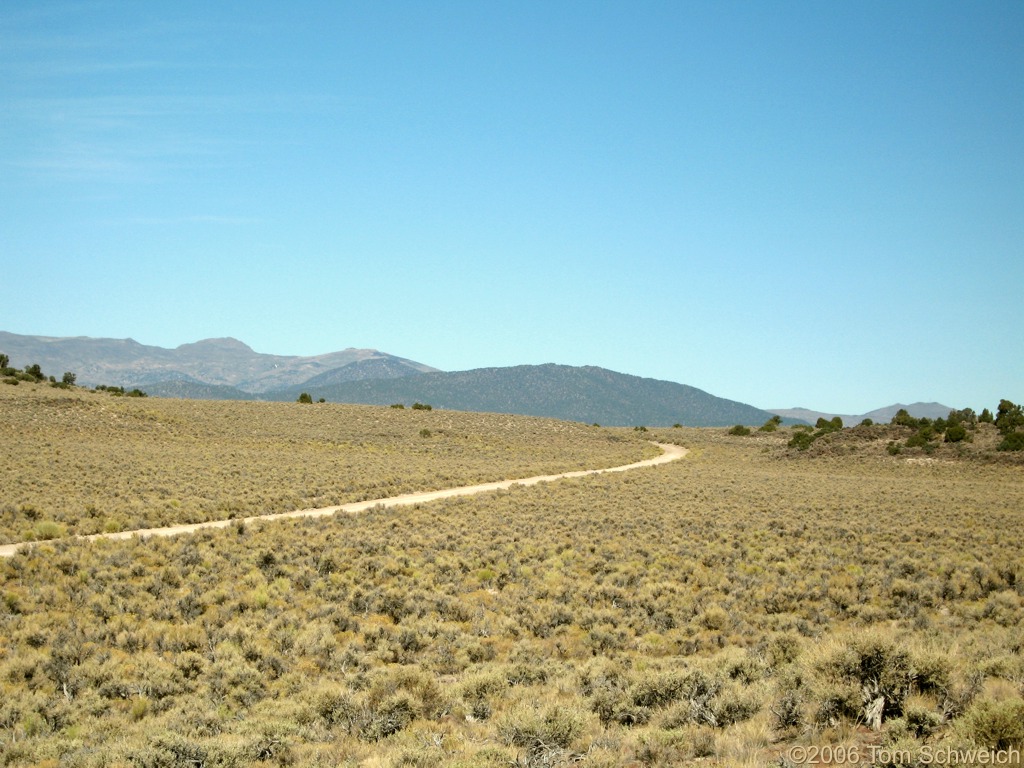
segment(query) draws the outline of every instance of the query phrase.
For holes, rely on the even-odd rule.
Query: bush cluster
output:
[[[16,385],[25,382],[36,384],[49,382],[51,387],[68,390],[76,387],[77,374],[70,372],[64,372],[60,381],[53,376],[48,376],[44,374],[39,364],[31,364],[20,370],[9,366],[9,355],[0,353],[0,374],[5,384]],[[97,385],[94,391],[107,393],[117,396],[126,395],[132,397],[147,397],[146,393],[137,388],[126,393],[123,387],[117,387],[102,385]]]
[[[795,429],[788,445],[800,451],[806,451],[815,440],[843,429],[843,423],[841,417],[837,416],[830,420],[820,417],[817,421],[815,429],[805,428]]]
[[[940,442],[957,444],[972,441],[980,423],[994,424],[1003,440],[997,446],[998,451],[1011,451],[1024,450],[1024,408],[1004,398],[1000,403],[995,417],[985,408],[980,417],[970,408],[950,411],[948,417],[935,419],[911,417],[905,409],[901,409],[891,420],[891,424],[909,428],[915,432],[903,442],[893,441],[888,448],[891,454],[899,454],[903,448],[917,448],[928,454],[934,453]]]

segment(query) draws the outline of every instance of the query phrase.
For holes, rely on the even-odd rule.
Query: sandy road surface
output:
[[[239,522],[247,523],[302,517],[316,517],[332,515],[340,512],[355,514],[377,507],[389,508],[424,503],[436,500],[506,489],[514,485],[526,486],[562,479],[603,473],[620,472],[667,463],[681,458],[688,453],[688,449],[672,444],[656,443],[663,451],[662,455],[654,458],[612,468],[574,471],[557,474],[479,484],[432,491],[418,492],[387,498],[363,501],[316,509],[297,510],[289,512],[165,527],[97,534],[77,538],[84,540],[109,539],[125,540],[133,537],[168,536],[190,533],[203,529],[224,528]],[[0,557],[11,557],[20,547],[32,546],[32,542],[0,545]]]

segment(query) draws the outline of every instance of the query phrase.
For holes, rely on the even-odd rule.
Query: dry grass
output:
[[[0,543],[189,523],[312,508],[487,481],[622,464],[657,455],[657,450],[642,440],[583,425],[540,419],[443,411],[404,410],[333,404],[296,404],[119,398],[84,390],[66,391],[43,386],[0,387],[0,422],[5,426],[0,448],[0,481],[5,492],[0,508]]]
[[[0,563],[0,753],[7,764],[116,765],[325,765],[438,766],[798,765],[793,747],[858,749],[864,763],[871,748],[920,757],[924,750],[1017,746],[1024,709],[1024,564],[1024,480],[1015,466],[962,462],[910,463],[884,451],[794,456],[785,448],[786,434],[728,438],[723,429],[649,431],[644,437],[685,444],[693,450],[685,461],[619,475],[601,475],[364,516],[264,523],[167,540],[47,544]],[[880,730],[868,727],[867,706],[882,697]]]

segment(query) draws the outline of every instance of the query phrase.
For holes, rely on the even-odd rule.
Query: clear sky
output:
[[[267,354],[314,354],[367,346],[448,370],[547,362],[596,366],[688,384],[755,405],[857,413],[902,400],[994,408],[1001,396],[1024,401],[1024,8],[1023,2],[668,2],[447,0],[406,2],[0,2],[0,330],[36,335],[114,337],[171,347],[209,337],[232,336]]]

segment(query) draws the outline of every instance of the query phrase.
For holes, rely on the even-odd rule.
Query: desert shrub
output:
[[[780,416],[774,415],[763,424],[759,429],[759,431],[766,432],[773,432],[777,430],[782,420]]]
[[[934,710],[922,702],[908,702],[903,717],[908,731],[915,738],[926,738],[931,736],[939,730],[943,723],[943,717],[941,713]]]
[[[762,702],[758,696],[748,689],[733,686],[724,690],[715,700],[712,707],[714,722],[710,723],[719,727],[725,727],[748,720],[758,713],[762,707]]]
[[[41,521],[34,526],[32,530],[34,540],[49,540],[61,538],[66,535],[66,528],[61,524],[51,521]]]
[[[510,686],[531,685],[547,682],[549,673],[547,667],[534,661],[523,660],[512,663],[505,669],[505,679]]]
[[[372,708],[378,709],[386,702],[401,694],[406,694],[411,705],[413,716],[433,720],[443,716],[450,710],[451,704],[447,695],[440,686],[433,675],[415,666],[403,666],[374,678],[367,694],[367,701]]]
[[[902,715],[904,703],[911,692],[916,673],[911,655],[906,649],[884,636],[868,633],[854,638],[844,645],[837,647],[818,664],[817,670],[836,688],[825,696],[819,711],[818,722],[831,722],[839,718],[856,719],[863,716],[880,702],[881,709],[874,714],[880,721]]]
[[[623,691],[611,689],[602,689],[593,693],[590,699],[590,709],[600,720],[603,725],[616,724],[628,727],[646,724],[650,720],[652,711],[646,707],[636,705]]]
[[[916,689],[924,694],[930,694],[941,695],[950,688],[952,681],[952,665],[948,656],[938,653],[918,653],[914,659],[914,684]]]
[[[801,451],[807,450],[814,441],[816,436],[811,432],[805,431],[799,431],[794,433],[788,444],[788,446]]]
[[[242,706],[250,706],[264,697],[266,693],[266,683],[264,674],[238,651],[233,650],[219,654],[217,660],[210,665],[207,677],[211,689],[216,695],[236,702]]]
[[[710,677],[700,670],[691,670],[685,673],[672,672],[641,677],[629,688],[630,701],[637,707],[656,708],[673,704],[670,720],[675,728],[683,724],[697,724],[718,725],[714,700],[723,686],[720,681]]]
[[[636,764],[647,766],[680,765],[685,763],[694,756],[688,733],[676,730],[651,729],[639,735],[634,757],[635,761],[631,765]]]
[[[297,401],[299,403],[308,404],[312,404],[313,400],[310,394],[306,392],[303,392],[298,396]]]
[[[934,434],[930,427],[926,427],[921,429],[906,440],[905,444],[907,448],[925,448],[930,445]]]
[[[407,727],[416,716],[416,704],[411,696],[404,691],[395,694],[382,701],[376,706],[364,712],[363,719],[359,729],[359,737],[367,741],[378,741],[399,732]]]
[[[224,764],[223,760],[215,759],[220,756],[211,755],[209,748],[198,742],[173,733],[163,733],[155,736],[152,742],[142,747],[129,746],[127,757],[130,763],[141,768],[174,768],[185,765],[211,765]]]
[[[849,684],[827,686],[818,691],[816,696],[817,704],[814,715],[814,725],[820,728],[835,727],[844,721],[855,722],[863,716],[862,693],[856,686]]]
[[[967,429],[961,424],[958,423],[947,426],[945,433],[945,442],[955,443],[964,441],[968,436]]]
[[[646,675],[637,680],[631,685],[629,690],[630,698],[635,705],[643,707],[655,707],[664,706],[676,700],[682,693],[686,684],[686,675],[676,672]]]
[[[781,731],[796,730],[804,725],[803,699],[799,691],[792,689],[784,692],[769,706],[773,719],[773,724],[776,729]]]
[[[423,404],[416,401],[412,406],[412,410],[419,410],[430,411],[432,410],[432,406],[428,404]]]
[[[477,674],[464,680],[459,688],[463,700],[470,708],[472,716],[479,720],[484,720],[489,718],[492,712],[494,701],[500,698],[504,691],[508,689],[507,681],[501,675],[494,672],[487,672]]]
[[[978,745],[998,750],[1006,750],[1014,747],[1019,748],[1024,746],[1024,700],[1018,698],[995,702],[988,700],[977,701],[964,715],[961,727],[965,736]]]
[[[1024,432],[1017,431],[1006,434],[1006,435],[996,448],[1000,451],[1019,451],[1024,450]]]
[[[399,752],[389,765],[393,768],[435,768],[441,765],[443,756],[428,743],[416,748],[406,748]]]
[[[351,692],[341,685],[335,684],[324,684],[312,693],[311,713],[327,727],[341,726],[346,730],[350,730],[359,717],[362,708]]]
[[[763,651],[766,663],[772,672],[776,672],[781,668],[796,661],[800,656],[802,648],[799,639],[789,634],[776,634],[765,643]]]
[[[728,434],[736,436],[746,436],[752,433],[751,432],[750,428],[743,425],[738,424],[728,429]]]
[[[585,722],[582,714],[573,708],[556,705],[541,711],[534,708],[519,707],[501,718],[497,724],[498,735],[506,745],[524,747],[531,750],[541,750],[552,747],[568,748],[583,732]]]
[[[717,631],[725,629],[729,622],[730,618],[728,612],[718,604],[710,604],[700,615],[699,619],[702,625],[708,629],[713,631]]]

